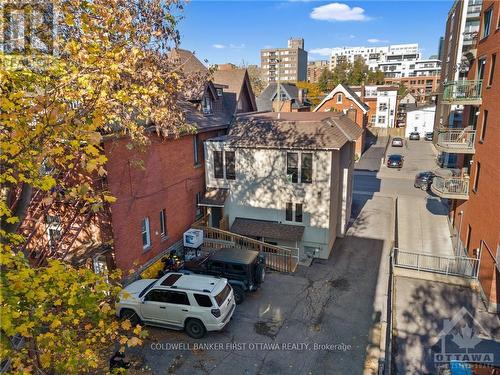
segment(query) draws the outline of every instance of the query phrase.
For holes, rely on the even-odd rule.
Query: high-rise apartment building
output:
[[[261,67],[264,72],[264,78],[268,83],[280,81],[281,82],[290,82],[307,81],[307,60],[308,56],[307,51],[304,50],[304,39],[300,38],[292,38],[288,40],[288,48],[279,48],[265,49],[261,50]]]
[[[325,69],[329,69],[329,64],[328,60],[317,60],[319,61],[314,61],[308,62],[307,69],[307,81],[310,82],[314,83],[318,82],[319,78],[324,70]]]
[[[445,155],[453,156],[444,160],[445,167],[456,167],[437,170],[431,186],[432,192],[442,198],[448,200],[450,209],[450,220],[454,230],[456,256],[460,257],[463,267],[468,267],[479,280],[481,294],[487,310],[499,313],[500,305],[500,198],[500,105],[500,65],[497,61],[500,57],[500,2],[493,0],[476,1],[456,0],[449,13],[446,30],[442,82],[443,92],[438,98],[437,106],[441,116],[435,121],[435,147]]]

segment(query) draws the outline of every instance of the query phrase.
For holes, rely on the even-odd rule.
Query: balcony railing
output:
[[[435,145],[438,150],[442,152],[453,153],[474,154],[475,150],[474,145],[475,135],[476,131],[471,128],[440,128]]]
[[[431,187],[431,191],[435,194],[442,198],[451,199],[456,199],[467,200],[469,195],[469,176],[459,177],[446,177],[435,175]]]
[[[480,105],[482,101],[481,94],[482,80],[461,80],[457,81],[453,81],[445,83],[444,86],[443,101],[444,103],[453,104],[476,105]]]

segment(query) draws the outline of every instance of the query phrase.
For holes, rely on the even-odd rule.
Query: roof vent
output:
[[[278,112],[277,117],[277,119],[280,119],[280,114],[282,113]]]

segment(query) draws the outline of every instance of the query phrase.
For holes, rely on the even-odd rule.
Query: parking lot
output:
[[[381,314],[374,306],[380,266],[385,241],[376,237],[386,235],[383,228],[389,228],[390,217],[379,216],[379,208],[370,204],[366,205],[351,229],[351,235],[337,240],[329,260],[315,260],[310,267],[300,266],[295,274],[267,273],[265,282],[259,291],[249,294],[243,304],[238,305],[232,319],[222,332],[209,334],[201,340],[190,339],[184,332],[148,327],[150,336],[141,347],[129,351],[136,369],[156,374],[206,374],[210,373],[225,374],[358,374],[363,372],[372,328],[380,319]],[[392,201],[381,203],[391,205]]]

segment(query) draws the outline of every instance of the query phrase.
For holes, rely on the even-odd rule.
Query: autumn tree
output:
[[[307,92],[306,98],[315,106],[319,104],[324,96],[322,93],[321,89],[319,88],[319,84],[311,82],[300,81],[296,83],[296,86],[300,89],[306,90]]]
[[[266,85],[266,84],[263,78],[262,69],[254,65],[247,65],[249,66],[244,66],[242,67],[246,68],[248,73],[253,92],[254,92],[255,96],[259,96],[261,92],[265,89]]]
[[[106,190],[96,190],[88,180],[93,176],[106,176],[106,160],[102,144],[103,137],[114,135],[129,137],[131,147],[147,145],[150,131],[162,136],[176,136],[193,128],[184,122],[179,105],[183,93],[203,81],[200,77],[186,76],[165,55],[178,41],[177,16],[183,5],[174,0],[131,1],[127,0],[53,0],[44,7],[34,9],[33,2],[6,1],[1,17],[4,25],[14,19],[8,16],[12,10],[23,12],[27,20],[36,13],[40,22],[36,22],[38,41],[26,39],[25,47],[8,40],[5,49],[0,52],[0,179],[1,186],[0,218],[2,297],[2,342],[0,358],[13,358],[12,367],[19,372],[35,372],[37,368],[46,373],[70,373],[85,372],[103,363],[101,348],[110,346],[119,336],[111,315],[116,289],[105,283],[103,277],[52,261],[46,268],[31,268],[25,255],[19,252],[20,246],[26,239],[18,234],[19,225],[24,221],[33,192],[63,192],[58,198],[85,202],[82,211],[97,211],[114,199]],[[17,350],[9,340],[19,336],[26,343]]]

